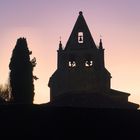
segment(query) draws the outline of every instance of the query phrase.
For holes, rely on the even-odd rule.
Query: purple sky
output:
[[[5,83],[7,80],[9,71],[8,66],[11,55],[17,39],[18,38],[23,36],[27,38],[29,49],[33,51],[33,56],[37,57],[37,65],[34,72],[39,78],[35,83],[36,90],[35,103],[41,103],[49,101],[49,90],[47,86],[49,78],[56,68],[56,51],[58,47],[59,37],[61,36],[64,47],[65,45],[74,25],[78,15],[79,11],[82,10],[85,18],[95,41],[98,45],[100,35],[104,36],[103,37],[103,42],[105,50],[105,55],[106,65],[107,69],[111,72],[112,76],[112,88],[131,93],[129,100],[135,102],[140,103],[140,85],[139,87],[140,79],[140,10],[140,0],[0,0],[0,51],[0,84]]]

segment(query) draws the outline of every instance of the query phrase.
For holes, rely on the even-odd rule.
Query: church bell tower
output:
[[[61,40],[59,44],[58,55],[57,69],[50,79],[49,83],[50,91],[50,99],[51,101],[62,95],[71,94],[72,92],[77,93],[84,92],[88,93],[92,92],[92,93],[96,92],[108,91],[110,88],[110,83],[111,75],[105,67],[104,58],[104,50],[101,38],[99,44],[100,45],[96,45],[93,39],[86,22],[84,18],[83,14],[80,10],[78,17],[71,34],[69,38],[65,47],[64,49],[62,46]]]

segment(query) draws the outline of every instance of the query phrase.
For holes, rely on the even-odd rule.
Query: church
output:
[[[50,78],[48,85],[50,88],[50,104],[58,106],[77,107],[100,108],[109,108],[138,109],[139,105],[128,101],[129,93],[124,92],[111,89],[111,75],[109,71],[105,68],[104,57],[104,50],[102,40],[101,38],[98,45],[96,45],[83,15],[82,11],[80,11],[76,22],[69,38],[64,49],[60,40],[59,47],[57,53],[58,53],[57,68],[56,70]]]

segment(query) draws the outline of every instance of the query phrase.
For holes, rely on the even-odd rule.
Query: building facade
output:
[[[128,97],[130,94],[111,89],[111,75],[109,71],[105,68],[104,57],[104,50],[102,40],[101,38],[97,47],[92,36],[89,29],[82,12],[80,11],[78,17],[71,34],[64,49],[62,46],[61,40],[59,44],[58,55],[57,69],[51,77],[49,81],[50,93],[50,102],[53,104],[64,106],[90,107],[101,108],[138,108],[139,105],[132,103],[128,102]]]

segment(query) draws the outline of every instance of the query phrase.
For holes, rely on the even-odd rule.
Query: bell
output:
[[[80,35],[79,41],[82,42],[83,40],[81,36]]]

